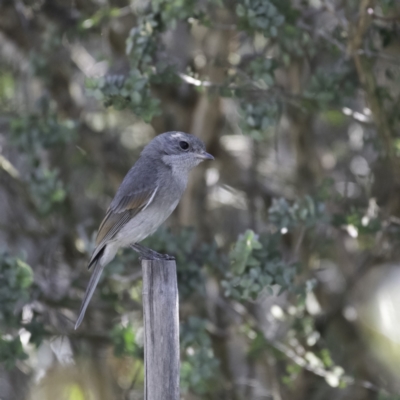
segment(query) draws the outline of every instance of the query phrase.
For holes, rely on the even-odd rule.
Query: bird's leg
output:
[[[140,255],[141,259],[146,260],[175,260],[175,258],[174,257],[167,254],[161,254],[155,251],[136,243],[130,245],[130,247]]]

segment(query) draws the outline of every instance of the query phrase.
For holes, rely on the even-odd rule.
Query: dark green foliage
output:
[[[5,363],[6,367],[10,368],[14,366],[16,360],[23,360],[28,357],[23,348],[21,342],[18,332],[23,323],[22,318],[22,308],[31,301],[31,288],[33,281],[33,273],[29,265],[24,262],[21,258],[13,257],[3,251],[0,255],[0,331],[2,335],[0,338],[0,362]]]
[[[278,65],[277,66],[276,60],[265,58],[267,59],[260,58],[256,58],[250,62],[248,67],[251,73],[254,80],[258,83],[261,81],[268,87],[272,86],[275,82],[274,73]]]
[[[111,339],[113,343],[114,347],[114,351],[115,355],[119,357],[124,356],[139,357],[143,357],[143,348],[137,345],[135,336],[135,332],[132,326],[129,324],[125,326],[119,325],[115,325],[111,332]]]
[[[62,51],[62,34],[60,30],[55,25],[50,25],[48,31],[44,33],[41,37],[40,44],[40,48],[33,49],[30,53],[30,63],[31,69],[34,75],[38,77],[48,84],[52,83],[51,82],[51,74],[49,74],[48,62],[50,58],[55,61],[60,51]]]
[[[302,226],[306,228],[312,227],[321,222],[328,222],[328,214],[326,213],[325,204],[309,196],[303,197],[291,204],[286,199],[282,198],[273,200],[273,203],[268,212],[269,214],[269,221],[279,230],[285,229],[286,231],[298,226]]]
[[[150,69],[154,61],[154,57],[158,46],[155,37],[157,35],[159,28],[159,23],[156,19],[156,14],[150,14],[141,19],[137,27],[132,28],[126,43],[126,52],[129,56],[132,63],[132,67],[137,68],[142,68]]]
[[[73,121],[69,120],[60,121],[54,113],[47,113],[43,115],[31,115],[24,117],[11,120],[11,137],[14,144],[29,157],[39,156],[37,153],[43,148],[47,150],[56,146],[63,145],[74,139],[77,126]]]
[[[240,236],[232,251],[230,255],[231,267],[234,272],[239,275],[243,274],[244,271],[247,265],[252,266],[256,266],[257,262],[252,256],[253,250],[261,249],[262,246],[254,232],[248,229],[244,234]]]
[[[278,29],[284,22],[285,18],[278,10],[272,1],[268,0],[245,0],[238,2],[236,8],[236,13],[238,17],[242,28],[248,30],[261,32],[266,36],[276,37],[278,33]]]
[[[251,342],[249,346],[248,353],[248,358],[256,360],[260,359],[264,356],[264,352],[268,347],[268,343],[264,335],[260,331],[256,331],[256,332],[252,330],[250,336],[248,331],[248,334],[251,338]]]
[[[6,368],[10,369],[15,366],[16,360],[24,360],[28,358],[28,356],[23,349],[19,336],[14,338],[6,336],[0,339],[0,362],[4,364]]]
[[[13,94],[15,91],[15,81],[13,76],[10,71],[4,71],[0,76],[0,105],[2,109],[6,112],[12,109],[13,98]]]
[[[283,27],[281,33],[279,45],[280,47],[280,56],[282,64],[288,65],[294,60],[296,60],[302,57],[316,55],[317,47],[307,31],[302,30],[295,26],[288,24]]]
[[[266,234],[259,237],[249,230],[241,235],[230,253],[231,267],[222,283],[225,290],[225,295],[238,299],[249,300],[256,300],[260,293],[267,288],[271,294],[273,285],[278,285],[281,292],[288,289],[294,289],[294,280],[297,270],[297,263],[284,263],[279,247],[281,234]]]
[[[198,2],[194,0],[171,0],[173,1],[165,0],[157,0],[152,2],[152,6],[153,10],[162,21],[164,29],[169,26],[170,27],[175,27],[178,21],[186,21],[190,17],[195,16],[199,16]]]
[[[243,131],[256,140],[262,140],[266,136],[270,136],[268,130],[275,126],[277,120],[279,115],[279,104],[275,102],[276,103],[269,102],[250,104],[246,102],[243,102],[243,118],[242,123]]]
[[[237,299],[254,300],[266,289],[273,294],[273,285],[278,285],[280,294],[287,289],[304,294],[307,290],[307,286],[312,282],[306,282],[304,286],[295,284],[295,280],[299,270],[298,262],[285,262],[281,249],[282,235],[295,228],[308,229],[319,223],[327,222],[324,204],[307,196],[291,204],[286,199],[275,199],[269,210],[269,221],[277,228],[277,233],[267,233],[260,236],[249,230],[239,237],[230,253],[231,266],[222,282],[226,295]]]
[[[128,107],[138,116],[142,118],[146,121],[150,121],[155,115],[160,114],[158,109],[159,101],[153,98],[151,94],[149,85],[148,78],[137,70],[132,69],[128,78],[120,75],[114,76],[110,76],[96,80],[91,80],[87,82],[87,87],[90,91],[97,99],[103,101],[105,107],[112,106],[117,110],[122,110]]]
[[[207,322],[197,317],[189,317],[187,321],[180,328],[181,346],[182,352],[181,375],[181,389],[184,392],[190,390],[197,394],[202,395],[214,392],[213,388],[218,378],[218,368],[219,362],[214,356],[210,338],[206,328]]]
[[[378,396],[378,400],[400,400],[400,396],[398,395],[393,395],[389,394],[384,391],[380,391]]]
[[[382,9],[383,7],[384,12],[393,11],[393,9],[396,3],[396,0],[382,0],[381,3]]]
[[[291,388],[293,388],[295,382],[302,370],[302,369],[299,365],[292,363],[294,364],[288,364],[286,368],[286,373],[287,374],[282,377],[282,382],[286,385]]]
[[[31,267],[20,258],[11,256],[3,251],[0,255],[0,301],[1,305],[0,314],[0,323],[2,327],[8,326],[15,327],[20,323],[22,307],[30,301],[30,291],[33,281],[33,273]]]
[[[338,214],[334,216],[332,223],[338,226],[350,225],[355,227],[360,234],[368,235],[369,234],[374,234],[378,232],[382,229],[382,220],[378,216],[370,218],[366,217],[365,210],[359,209],[351,209],[348,213]]]
[[[321,109],[328,109],[335,105],[345,104],[354,93],[356,87],[352,78],[351,70],[350,72],[347,67],[343,67],[337,70],[329,71],[322,69],[315,72],[311,79],[308,87],[304,94],[304,96],[316,102]]]
[[[31,173],[29,184],[30,191],[34,200],[36,206],[41,215],[48,215],[58,204],[63,202],[66,196],[66,192],[61,181],[58,178],[58,172],[55,170],[51,171],[46,169],[34,169]]]
[[[59,178],[57,169],[49,170],[43,161],[43,150],[61,149],[68,143],[74,140],[77,124],[70,120],[59,121],[54,113],[44,113],[44,115],[30,115],[23,118],[13,119],[10,126],[11,130],[11,141],[24,156],[29,164],[29,176],[24,177],[28,185],[33,200],[40,214],[44,216],[47,215],[61,203],[65,200],[66,194],[63,182]]]

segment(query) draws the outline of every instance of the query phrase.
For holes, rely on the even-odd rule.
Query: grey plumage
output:
[[[84,296],[75,329],[81,324],[86,310],[104,268],[114,257],[119,248],[138,243],[156,231],[159,226],[166,220],[176,207],[186,187],[189,171],[205,159],[214,159],[205,150],[204,142],[194,136],[181,132],[167,132],[156,137],[144,148],[138,160],[133,167],[129,170],[110,205],[104,219],[100,225],[96,241],[96,247],[89,262],[88,268],[95,267]],[[141,246],[133,247],[139,251]]]

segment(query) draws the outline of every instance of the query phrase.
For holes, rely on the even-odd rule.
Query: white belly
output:
[[[126,223],[117,235],[116,240],[119,246],[126,247],[134,243],[138,243],[145,239],[148,236],[154,233],[158,228],[170,215],[176,207],[179,201],[179,199],[168,208],[161,211],[155,212],[153,207],[150,207],[136,215],[133,219]]]

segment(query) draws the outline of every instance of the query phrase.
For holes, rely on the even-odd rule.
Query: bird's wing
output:
[[[92,265],[96,258],[107,242],[113,239],[123,226],[137,214],[149,206],[153,200],[159,186],[153,186],[132,192],[119,198],[116,195],[116,197],[111,204],[99,228],[96,240],[96,247],[90,260],[88,268]]]

